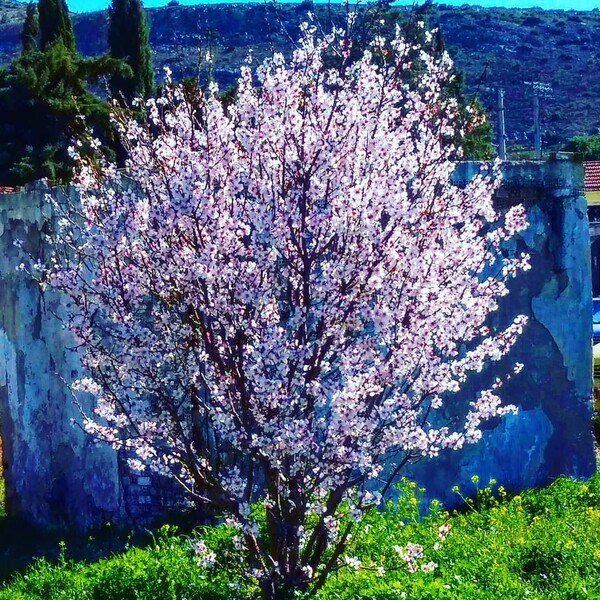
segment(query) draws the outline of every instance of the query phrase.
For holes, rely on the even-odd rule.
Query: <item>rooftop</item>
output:
[[[584,163],[585,171],[585,192],[595,192],[600,191],[600,161],[587,161]]]

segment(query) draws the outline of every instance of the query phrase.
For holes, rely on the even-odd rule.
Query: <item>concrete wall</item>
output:
[[[112,520],[122,521],[124,517],[121,485],[118,475],[116,454],[112,449],[98,445],[70,421],[80,415],[62,381],[72,379],[77,372],[77,356],[69,348],[71,343],[52,314],[61,307],[52,291],[40,294],[38,285],[26,274],[16,270],[23,259],[20,249],[13,244],[16,239],[24,240],[24,250],[43,261],[46,250],[40,232],[48,231],[53,219],[50,205],[46,197],[48,189],[38,189],[0,196],[0,429],[3,441],[8,513],[45,526],[74,528],[85,530]]]
[[[496,195],[496,205],[501,208],[524,202],[530,226],[506,248],[508,253],[528,252],[531,257],[531,269],[510,282],[510,294],[502,300],[499,311],[493,314],[490,325],[503,327],[518,313],[529,315],[529,322],[512,351],[501,363],[492,363],[492,368],[505,372],[517,361],[525,365],[523,371],[504,387],[501,394],[506,403],[516,404],[521,412],[489,423],[481,441],[457,453],[447,453],[434,463],[420,463],[409,471],[427,489],[428,495],[442,499],[448,504],[459,499],[451,491],[452,485],[463,482],[465,491],[474,490],[470,477],[478,474],[484,486],[491,477],[514,492],[530,486],[544,486],[561,474],[588,478],[596,468],[591,427],[592,353],[590,251],[589,230],[583,186],[583,167],[581,163],[558,161],[545,163],[512,163],[504,166],[503,188]],[[455,173],[455,181],[468,181],[478,169],[477,163],[461,163]],[[466,390],[466,400],[472,399],[476,389],[492,380],[495,373],[489,370],[473,380],[470,392]]]
[[[435,461],[418,463],[409,473],[428,489],[428,495],[452,501],[451,487],[459,482],[468,487],[471,475],[478,474],[484,483],[491,477],[512,490],[546,484],[561,473],[587,478],[594,471],[595,463],[591,430],[591,298],[589,236],[581,163],[513,163],[505,167],[504,187],[497,196],[498,205],[526,202],[531,227],[508,247],[507,252],[529,251],[533,269],[511,282],[511,293],[493,318],[493,325],[503,326],[517,313],[529,314],[531,320],[512,353],[499,367],[507,371],[516,360],[525,364],[525,370],[504,388],[505,401],[519,405],[520,413],[489,424],[483,441],[459,453],[448,452]],[[0,196],[0,424],[4,446],[9,512],[45,526],[74,526],[83,530],[109,521],[132,524],[172,506],[173,488],[158,486],[146,478],[130,474],[112,449],[96,445],[70,422],[79,415],[61,381],[76,376],[77,357],[68,349],[70,342],[52,315],[61,305],[51,291],[41,295],[37,285],[15,267],[22,261],[13,240],[23,239],[27,251],[44,259],[44,245],[39,234],[52,224],[52,214],[43,189]],[[455,181],[466,181],[478,170],[478,164],[464,163],[458,166]],[[464,396],[467,403],[479,385],[494,375],[490,372],[483,373]]]

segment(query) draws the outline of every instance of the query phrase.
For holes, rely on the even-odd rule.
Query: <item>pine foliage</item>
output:
[[[20,185],[44,177],[53,182],[68,182],[72,175],[72,160],[67,150],[88,128],[99,138],[110,156],[114,138],[108,104],[89,91],[89,84],[98,81],[100,77],[119,73],[126,77],[131,71],[124,63],[107,56],[85,60],[77,54],[69,17],[64,0],[39,0],[37,8],[31,3],[28,8],[22,34],[23,51],[6,70],[0,71],[0,185]],[[39,12],[40,45],[37,42],[37,16]]]

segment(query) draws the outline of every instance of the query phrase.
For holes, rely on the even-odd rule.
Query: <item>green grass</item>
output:
[[[450,517],[451,533],[437,551],[432,549],[441,514],[417,523],[411,520],[398,533],[389,514],[376,516],[374,524],[360,544],[357,556],[364,564],[380,562],[382,555],[391,557],[390,546],[413,540],[425,545],[425,556],[421,562],[433,561],[439,565],[431,574],[420,571],[411,575],[403,568],[378,577],[371,571],[341,571],[329,581],[320,597],[329,599],[396,598],[403,591],[410,600],[441,599],[486,600],[490,598],[522,600],[526,598],[556,600],[600,598],[600,477],[597,473],[587,484],[561,478],[545,490],[530,490],[508,500],[500,489],[500,496],[490,494],[490,486],[484,489],[466,511]]]
[[[321,600],[359,599],[462,600],[514,599],[577,600],[585,598],[600,598],[600,473],[587,482],[577,482],[563,477],[544,490],[530,490],[511,498],[494,484],[486,486],[458,512],[450,515],[434,502],[429,516],[420,517],[419,491],[407,483],[398,502],[388,504],[385,511],[370,513],[348,549],[347,556],[361,562],[360,568],[344,567],[332,575],[317,597]],[[148,547],[132,549],[92,563],[67,560],[63,547],[57,561],[39,560],[0,589],[0,600],[67,600],[157,600],[242,599],[251,597],[256,588],[244,577],[240,559],[233,547],[230,530],[221,526],[204,529],[201,534],[209,547],[218,553],[215,567],[198,567],[192,548],[193,537],[177,534],[173,528],[163,528]],[[422,544],[424,557],[417,559],[418,572],[410,573],[395,547],[405,547],[408,542]],[[448,522],[451,531],[444,541],[440,539],[439,527]],[[432,572],[424,572],[420,567],[430,562],[438,564]]]
[[[6,516],[5,499],[5,481],[0,472],[0,518]]]
[[[163,529],[153,543],[148,548],[132,548],[120,554],[92,563],[67,559],[65,545],[61,544],[58,560],[38,559],[22,574],[15,575],[10,582],[0,588],[0,599],[5,600],[188,600],[234,600],[227,572],[217,573],[209,579],[198,567],[188,537],[171,534],[168,529]]]

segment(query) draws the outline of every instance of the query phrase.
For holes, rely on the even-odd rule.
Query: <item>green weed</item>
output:
[[[545,489],[529,490],[511,498],[493,481],[482,487],[475,478],[476,496],[465,500],[465,509],[449,515],[436,501],[423,510],[422,491],[406,480],[401,484],[397,500],[387,502],[384,510],[371,512],[365,515],[346,552],[346,564],[334,573],[317,595],[318,600],[394,599],[427,600],[486,600],[493,598],[504,600],[564,600],[600,597],[600,477],[598,473],[586,483],[561,478]],[[191,535],[182,535],[173,527],[165,526],[155,534],[154,541],[146,548],[136,548],[90,564],[66,559],[64,546],[56,563],[41,559],[0,589],[0,600],[221,600],[240,600],[255,597],[256,589],[244,576],[246,567],[235,546],[232,531],[224,526],[200,528]],[[215,553],[216,560],[200,564],[193,545],[200,539]],[[422,546],[422,553],[411,563],[405,556],[410,543]]]

